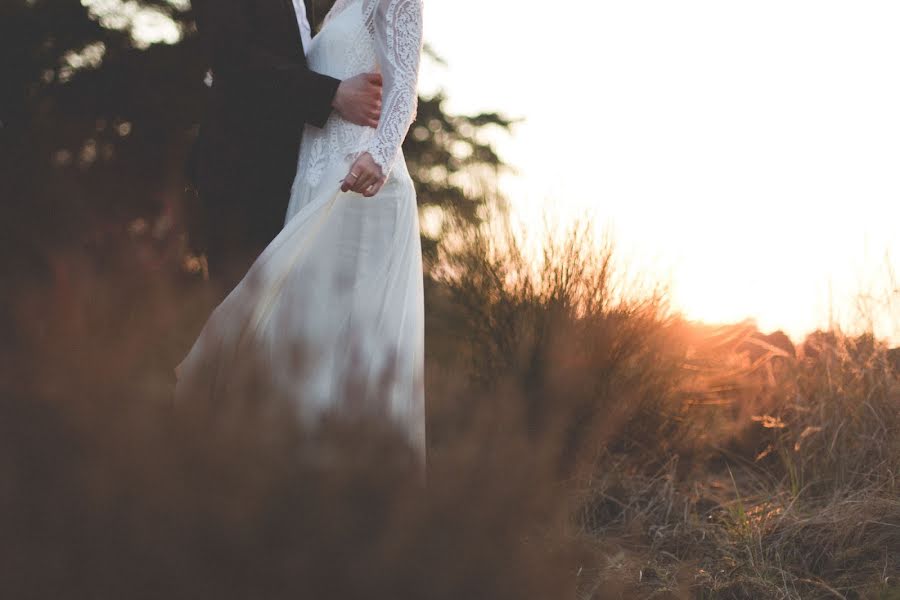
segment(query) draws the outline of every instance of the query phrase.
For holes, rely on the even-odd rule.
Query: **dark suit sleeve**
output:
[[[281,112],[280,107],[291,107],[284,117],[299,121],[288,125],[299,125],[305,122],[322,128],[332,111],[332,105],[340,80],[311,71],[306,64],[272,53],[256,40],[249,28],[250,18],[246,11],[245,0],[194,0],[199,33],[207,46],[215,79],[229,79],[242,86],[244,93],[256,95],[257,101],[271,102],[273,111]]]

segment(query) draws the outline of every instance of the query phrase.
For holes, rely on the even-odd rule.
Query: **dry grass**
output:
[[[428,283],[428,480],[422,486],[411,451],[390,428],[364,417],[336,414],[315,434],[301,430],[279,401],[255,396],[236,410],[198,402],[187,410],[172,410],[170,369],[190,342],[210,301],[166,267],[149,273],[125,250],[101,270],[94,259],[69,252],[21,285],[4,329],[13,333],[2,347],[4,384],[0,417],[0,596],[6,598],[332,598],[523,599],[690,598],[900,598],[900,385],[887,348],[872,338],[816,333],[794,353],[746,324],[716,327],[687,323],[667,309],[663,292],[627,283],[609,244],[594,244],[584,226],[548,247],[537,268],[510,239],[475,236],[446,256]]]

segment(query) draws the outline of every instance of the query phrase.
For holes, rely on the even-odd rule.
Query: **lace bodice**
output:
[[[380,71],[384,80],[381,118],[377,129],[352,124],[334,112],[322,129],[311,126],[305,128],[298,172],[309,185],[317,186],[325,169],[332,160],[352,158],[368,151],[387,177],[401,153],[401,146],[416,113],[418,72],[422,48],[423,0],[337,0],[325,20],[322,30],[314,37],[308,53],[308,59],[311,70],[340,79],[345,79],[365,72]]]

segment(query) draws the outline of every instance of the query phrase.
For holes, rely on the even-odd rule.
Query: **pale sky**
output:
[[[755,317],[763,329],[783,328],[796,337],[828,322],[829,304],[845,326],[856,320],[855,296],[860,291],[887,292],[888,261],[900,276],[900,32],[900,3],[895,0],[557,0],[552,3],[523,0],[426,0],[426,39],[449,61],[448,69],[426,66],[421,80],[424,91],[446,88],[452,111],[500,110],[526,120],[500,150],[522,173],[503,182],[519,219],[537,226],[543,211],[565,222],[590,210],[601,228],[611,226],[621,248],[636,264],[673,284],[673,301],[688,317],[720,322]],[[883,312],[876,332],[900,342],[900,296],[892,311]]]

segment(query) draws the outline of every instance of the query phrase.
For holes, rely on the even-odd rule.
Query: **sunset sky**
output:
[[[423,91],[445,88],[453,111],[499,110],[526,120],[500,148],[521,173],[503,182],[520,219],[537,227],[544,212],[566,221],[590,211],[602,227],[611,226],[622,250],[637,267],[672,282],[675,304],[690,317],[718,322],[754,317],[764,329],[783,328],[795,336],[828,323],[829,307],[845,326],[855,322],[857,292],[887,292],[889,263],[900,276],[900,18],[900,2],[860,0],[758,0],[751,2],[712,0],[626,0],[614,1],[559,0],[551,4],[513,0],[433,0],[426,2],[427,38],[450,66],[426,65],[422,78]],[[900,342],[900,303],[891,315],[884,311],[876,330]]]

